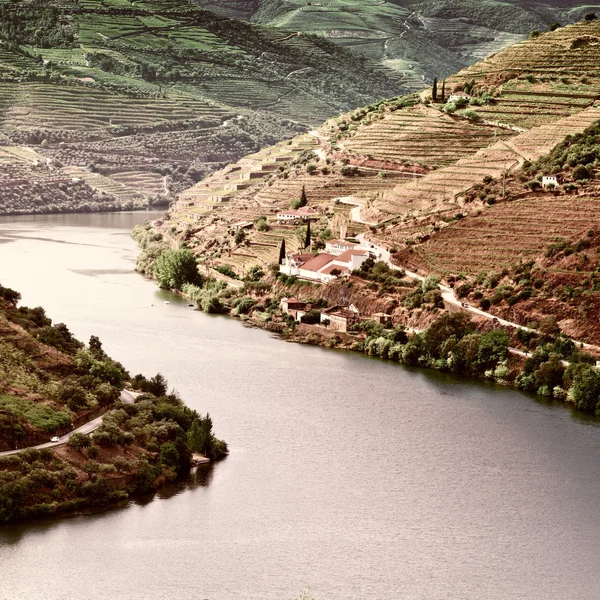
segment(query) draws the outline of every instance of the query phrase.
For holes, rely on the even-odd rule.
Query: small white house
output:
[[[453,94],[455,95],[451,95],[448,99],[448,102],[452,103],[461,102],[469,102],[471,98],[468,94]]]
[[[553,189],[557,187],[558,187],[558,180],[556,176],[543,176],[542,181],[542,185],[544,189]]]

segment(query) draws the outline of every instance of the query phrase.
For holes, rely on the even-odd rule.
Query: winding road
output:
[[[440,284],[439,288],[442,294],[442,297],[446,305],[452,305],[459,308],[463,311],[491,320],[496,324],[511,328],[534,332],[535,330],[519,324],[505,320],[475,307],[457,298],[453,289],[449,287]],[[361,234],[356,237],[363,246],[369,247],[374,250],[380,260],[384,261],[391,269],[404,272],[410,278],[422,281],[426,278],[416,273],[407,270],[392,263],[390,252],[384,248],[373,243],[365,239],[365,234]],[[600,347],[576,340],[572,340],[576,345],[582,348],[600,353]],[[529,355],[525,352],[511,347],[509,351],[513,354],[525,357]],[[569,362],[563,361],[566,366]]]
[[[98,429],[102,424],[105,414],[102,415],[84,424],[70,432],[60,437],[57,442],[48,442],[34,446],[26,447],[8,451],[0,452],[0,456],[5,456],[18,453],[30,448],[35,449],[40,449],[57,447],[66,444],[74,434],[79,433],[87,435]],[[136,397],[140,394],[126,390],[122,390],[120,396],[121,401],[126,404],[134,404]]]

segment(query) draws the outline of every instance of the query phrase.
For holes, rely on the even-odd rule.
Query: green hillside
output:
[[[217,11],[222,14],[278,27],[317,34],[378,60],[387,66],[398,70],[410,77],[415,89],[422,85],[423,78],[428,81],[449,75],[466,66],[523,39],[533,30],[547,30],[554,22],[567,23],[579,20],[585,12],[598,9],[600,3],[592,2],[585,5],[569,0],[501,0],[497,1],[447,0],[332,0],[320,2],[308,2],[304,0],[194,0],[194,3]]]
[[[220,17],[182,1],[146,0],[132,3],[122,0],[0,1],[0,147],[3,169],[0,180],[9,185],[0,194],[0,213],[46,211],[47,198],[59,193],[59,186],[82,182],[89,187],[85,203],[59,198],[52,210],[103,210],[120,206],[127,207],[163,202],[216,168],[267,145],[306,130],[327,117],[382,97],[396,95],[405,89],[402,76],[370,60],[360,58],[322,38],[286,32]],[[17,156],[8,150],[17,147],[32,147],[39,156]]]

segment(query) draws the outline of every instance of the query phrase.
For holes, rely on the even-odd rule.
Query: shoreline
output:
[[[427,370],[455,376],[466,380],[491,383],[520,393],[537,402],[544,402],[551,403],[571,409],[575,415],[600,420],[600,415],[579,409],[575,403],[566,398],[558,398],[528,391],[520,388],[515,381],[486,376],[481,374],[475,375],[454,372],[448,369],[438,368],[432,365],[414,364],[406,364],[401,361],[368,353],[360,346],[370,337],[364,334],[353,335],[349,333],[335,332],[319,325],[311,325],[303,323],[297,323],[291,331],[284,322],[275,323],[255,318],[251,315],[236,315],[230,311],[214,315],[227,317],[239,321],[243,326],[266,330],[280,341],[318,347],[331,350],[338,350],[350,352],[402,366]],[[509,353],[507,360],[513,367],[518,365],[521,369],[526,360],[525,356]],[[195,305],[193,309],[204,313],[191,296],[180,290],[167,290]],[[342,337],[346,340],[346,344],[336,343],[332,345],[331,340]],[[156,282],[154,278],[143,276],[147,279]]]

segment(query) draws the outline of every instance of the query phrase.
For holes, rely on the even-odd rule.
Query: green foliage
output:
[[[190,451],[200,453],[214,461],[222,458],[227,455],[228,451],[227,446],[223,441],[217,439],[214,435],[212,431],[213,424],[209,414],[207,413],[206,417],[199,416],[193,420],[191,427],[188,433],[188,446]]]
[[[74,337],[64,323],[58,323],[60,324],[46,326],[40,329],[36,336],[39,342],[52,346],[68,354],[75,354],[79,349],[83,347],[83,344],[76,339]]]
[[[10,288],[0,285],[0,298],[10,303],[11,304],[16,305],[20,301],[21,297],[20,293]]]
[[[430,291],[439,289],[439,286],[441,279],[438,275],[430,274],[423,280],[421,288],[422,288],[422,293],[425,294]]]
[[[132,386],[135,390],[139,390],[145,393],[151,394],[156,397],[166,396],[168,385],[167,380],[161,373],[157,373],[154,377],[148,379],[141,374],[138,374],[131,380]]]
[[[69,412],[62,410],[57,410],[45,405],[34,402],[29,399],[6,395],[0,395],[0,409],[8,412],[36,428],[48,433],[53,433],[62,427],[68,427],[71,421],[71,417]]]
[[[261,267],[254,265],[249,270],[244,280],[251,282],[258,282],[263,278],[265,274]]]
[[[69,439],[68,444],[73,448],[79,452],[89,447],[91,443],[91,441],[89,437],[81,433],[74,433]]]
[[[202,280],[198,271],[196,259],[192,252],[186,249],[179,249],[177,250],[168,250],[162,253],[156,262],[154,270],[154,275],[160,287],[164,289],[173,289],[180,290],[184,284],[189,283],[196,285],[201,284]]]
[[[596,368],[590,367],[585,367],[574,377],[570,393],[572,398],[578,409],[587,412],[600,412],[600,373]]]

